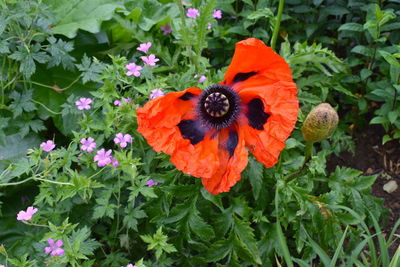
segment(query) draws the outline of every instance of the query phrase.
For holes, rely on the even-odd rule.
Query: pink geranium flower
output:
[[[153,91],[152,89],[150,96],[150,100],[151,100],[158,97],[163,96],[164,96],[164,94],[162,90],[160,89],[154,89]]]
[[[123,102],[124,100],[127,104],[131,103],[132,99],[131,101],[131,98],[123,98]]]
[[[112,103],[116,106],[122,106],[122,104],[120,100],[116,100]]]
[[[131,264],[129,264],[125,267],[138,267],[138,266]],[[0,265],[0,267],[1,267],[1,266]]]
[[[210,30],[212,29],[212,24],[210,23],[207,24],[207,29]]]
[[[80,98],[79,100],[75,102],[75,103],[79,110],[84,110],[82,109],[89,110],[91,108],[90,104],[92,103],[92,99],[88,98]]]
[[[132,143],[132,138],[130,134],[127,134],[123,135],[122,133],[118,133],[114,139],[114,143],[117,144],[119,144],[121,148],[125,148],[126,147],[128,143]]]
[[[159,184],[152,179],[151,178],[148,182],[147,180],[146,186],[151,187],[156,185]]]
[[[187,12],[186,16],[190,18],[196,19],[196,17],[200,16],[200,14],[198,10],[198,9],[193,8],[189,8]]]
[[[139,57],[146,63],[144,64],[146,64],[150,66],[154,66],[157,64],[155,63],[159,61],[158,57],[157,59],[154,54],[150,54],[148,57],[144,56]]]
[[[206,76],[204,75],[203,75],[199,78],[198,82],[201,83],[202,83],[206,80]]]
[[[115,168],[119,166],[119,163],[117,159],[112,157],[111,160],[111,164],[112,162],[113,167],[115,167]]]
[[[222,19],[222,11],[220,10],[214,10],[213,13],[213,17],[217,19]]]
[[[170,24],[166,24],[166,25],[160,27],[163,32],[163,35],[167,35],[171,33],[172,32],[172,28],[171,28]]]
[[[147,53],[152,44],[151,42],[146,42],[148,43],[144,43],[140,44],[140,45],[137,49],[137,50],[142,52]]]
[[[61,240],[57,240],[55,243],[53,239],[50,238],[47,240],[50,247],[45,247],[45,252],[46,254],[50,254],[52,256],[60,256],[64,255],[64,250],[60,247],[63,246],[63,241]]]
[[[106,152],[104,148],[100,150],[99,150],[95,156],[94,157],[94,162],[97,162],[97,165],[100,167],[106,166],[112,162],[112,157],[109,155],[113,152],[112,151],[111,149]]]
[[[28,207],[26,211],[19,211],[19,213],[17,215],[17,220],[22,221],[27,221],[31,219],[34,214],[38,211],[38,209],[31,206],[29,207]]]
[[[55,148],[55,145],[53,141],[51,140],[47,140],[46,142],[42,142],[40,146],[43,151],[49,152]]]
[[[135,75],[133,76],[138,77],[142,74],[140,72],[142,69],[142,67],[137,65],[134,63],[130,63],[126,65],[125,68],[129,70],[126,73],[127,76]]]
[[[82,144],[80,148],[84,151],[91,152],[95,149],[97,145],[92,137],[88,137],[88,139],[84,138],[83,138],[80,140],[81,144]]]

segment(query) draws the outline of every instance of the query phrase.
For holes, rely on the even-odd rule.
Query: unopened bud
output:
[[[322,103],[313,109],[307,116],[304,122],[301,130],[304,138],[307,141],[314,142],[318,142],[326,138],[331,135],[336,128],[338,121],[338,115],[336,111],[332,108],[330,104],[326,103]]]

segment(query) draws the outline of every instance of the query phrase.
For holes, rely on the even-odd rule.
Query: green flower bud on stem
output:
[[[330,136],[335,130],[339,120],[337,112],[332,108],[330,104],[326,103],[321,103],[310,112],[307,116],[303,124],[302,129],[302,133],[305,140],[309,142],[319,142],[324,139]]]

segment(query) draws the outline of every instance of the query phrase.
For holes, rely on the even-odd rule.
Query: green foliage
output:
[[[364,176],[361,171],[339,166],[330,173],[327,168],[328,157],[346,150],[354,151],[354,143],[349,130],[350,126],[361,127],[364,123],[381,124],[385,130],[384,142],[400,138],[400,103],[400,64],[398,3],[366,4],[352,1],[286,1],[278,39],[280,53],[289,63],[298,88],[300,104],[299,127],[310,109],[321,102],[330,102],[342,117],[337,130],[329,139],[314,147],[313,155],[308,162],[303,153],[305,143],[298,128],[289,137],[278,164],[268,169],[251,157],[239,183],[228,193],[212,195],[202,188],[200,181],[176,170],[165,155],[154,152],[137,132],[135,109],[145,103],[153,89],[162,88],[164,92],[178,91],[193,86],[204,88],[223,79],[224,68],[228,65],[236,42],[249,37],[259,38],[268,44],[277,21],[277,1],[193,1],[189,2],[145,0],[137,1],[88,0],[82,1],[30,1],[0,0],[0,215],[0,265],[19,266],[125,266],[129,263],[139,266],[270,266],[279,265],[296,266],[336,265],[351,266],[396,266],[400,256],[398,250],[391,260],[387,248],[393,242],[399,222],[386,240],[378,223],[385,215],[381,201],[371,195],[371,187],[378,176]],[[127,63],[142,64],[137,46],[148,41],[153,42],[148,54],[155,54],[160,60],[155,67],[144,66],[141,77],[126,76]],[[110,148],[118,166],[99,167],[94,160],[97,150]],[[44,253],[48,238],[63,241],[64,256],[53,257]],[[33,205],[40,210],[27,222],[16,221],[16,213]],[[117,133],[129,133],[134,139],[125,149],[112,142]],[[93,137],[97,145],[93,153],[81,150],[81,138]],[[82,97],[93,99],[90,110],[78,110],[75,102]],[[57,148],[47,153],[38,145],[45,140],[53,140]],[[196,20],[185,17],[188,7],[199,9],[200,15]],[[223,10],[223,19],[212,18],[214,8]],[[173,32],[165,36],[159,27],[170,24]],[[201,85],[192,77],[205,74],[208,79]],[[149,187],[150,178],[158,184]],[[365,117],[372,114],[373,119],[366,121]]]

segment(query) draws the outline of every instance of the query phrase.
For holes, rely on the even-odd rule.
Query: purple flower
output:
[[[206,80],[206,76],[204,75],[203,75],[199,78],[198,82],[201,83],[202,83]]]
[[[164,96],[164,94],[162,90],[160,89],[154,89],[153,91],[152,89],[150,96],[150,100],[151,100],[158,97],[163,96]]]
[[[132,99],[131,101],[131,98],[123,98],[123,99],[127,104],[131,103]]]
[[[207,24],[207,29],[210,30],[212,29],[212,24],[210,23]]]
[[[123,135],[122,133],[118,133],[114,139],[114,143],[117,144],[118,144],[122,147],[120,148],[124,148],[126,147],[128,143],[132,143],[132,138],[130,134],[127,134]]]
[[[111,158],[111,162],[113,166],[114,168],[115,166],[115,168],[119,166],[119,163],[117,159],[112,157]]]
[[[140,44],[140,45],[137,49],[137,50],[142,52],[147,53],[152,44],[151,42],[146,42],[148,43],[144,43]]]
[[[104,148],[100,150],[99,150],[95,156],[94,157],[94,162],[98,161],[97,162],[97,165],[100,167],[106,166],[112,162],[112,158],[110,155],[112,151],[111,149],[106,152]]]
[[[135,75],[133,76],[138,77],[141,75],[140,70],[142,70],[142,67],[140,66],[138,66],[134,63],[130,63],[126,65],[125,68],[129,70],[126,73],[127,76]]]
[[[125,267],[138,267],[138,266],[130,264],[129,264]],[[0,265],[0,267],[1,267],[1,266]]]
[[[88,98],[80,98],[79,100],[75,102],[75,103],[79,110],[84,110],[82,109],[89,110],[91,108],[90,104],[92,103],[92,99]]]
[[[156,185],[159,184],[152,179],[151,178],[148,182],[147,180],[146,186],[151,187]]]
[[[95,149],[97,145],[92,137],[88,137],[88,139],[84,138],[81,139],[80,142],[82,144],[80,148],[84,151],[91,152]]]
[[[46,142],[42,142],[40,145],[41,149],[44,151],[49,152],[55,148],[55,145],[53,141],[51,140],[47,140]]]
[[[213,15],[214,18],[217,19],[222,19],[222,11],[220,10],[214,10]]]
[[[148,57],[144,56],[139,57],[146,63],[144,64],[146,64],[150,66],[154,66],[157,64],[155,63],[159,61],[158,57],[157,59],[154,54],[150,54]]]
[[[5,265],[0,265],[0,267],[5,267]]]
[[[34,214],[38,211],[38,209],[31,206],[29,207],[28,207],[26,211],[19,211],[19,213],[17,215],[17,220],[22,221],[27,221],[31,219]]]
[[[116,106],[122,106],[122,104],[120,100],[116,100],[112,103]]]
[[[165,25],[160,27],[163,32],[163,35],[167,35],[171,33],[172,32],[172,28],[171,28],[170,24],[165,24]]]
[[[197,18],[200,14],[198,10],[198,9],[193,8],[189,8],[187,12],[186,16],[190,18],[196,19],[196,16]]]
[[[63,241],[61,240],[57,240],[54,244],[54,240],[50,238],[47,240],[50,247],[45,247],[45,252],[46,254],[50,254],[52,256],[60,256],[64,255],[64,250],[60,247],[63,246]]]

